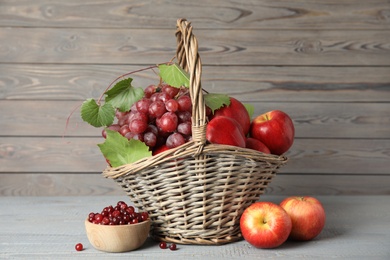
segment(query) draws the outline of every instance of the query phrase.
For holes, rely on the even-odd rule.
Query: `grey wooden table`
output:
[[[160,249],[157,242],[150,239],[138,250],[126,253],[106,253],[98,251],[89,244],[84,228],[84,219],[90,211],[99,211],[102,207],[115,203],[119,200],[128,200],[125,196],[116,196],[94,197],[85,196],[77,197],[0,197],[0,259],[67,259],[71,258],[116,259],[224,259],[328,259],[332,258],[347,259],[390,259],[390,196],[317,196],[322,202],[327,213],[327,221],[323,232],[314,240],[307,242],[287,242],[278,248],[274,249],[258,249],[251,246],[245,240],[225,245],[217,246],[179,245],[177,251],[164,250]],[[284,197],[267,195],[260,199],[279,203]],[[75,244],[80,242],[84,244],[85,249],[78,253],[74,248]]]

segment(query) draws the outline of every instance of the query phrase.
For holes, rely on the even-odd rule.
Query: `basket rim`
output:
[[[104,177],[115,179],[123,175],[134,174],[149,167],[155,167],[166,162],[191,156],[196,157],[196,153],[199,148],[200,144],[193,141],[190,141],[180,146],[165,151],[156,155],[143,158],[135,162],[129,164],[125,164],[117,167],[112,167],[108,166],[102,173]],[[206,154],[221,153],[229,155],[234,155],[240,157],[245,157],[249,159],[265,161],[278,164],[279,167],[285,165],[289,160],[287,156],[281,155],[267,154],[256,150],[229,145],[205,143],[202,147],[201,154],[205,155]]]

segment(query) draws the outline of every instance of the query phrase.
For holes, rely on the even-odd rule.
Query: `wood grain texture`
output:
[[[301,102],[311,101],[316,102],[388,102],[390,98],[390,67],[318,67],[302,66],[296,67],[282,66],[203,66],[202,75],[202,86],[210,92],[225,93],[233,95],[243,101],[282,102],[288,101]],[[0,99],[63,100],[84,100],[91,97],[98,98],[115,78],[126,73],[136,71],[148,67],[141,65],[86,65],[64,64],[0,64]],[[131,74],[135,86],[144,88],[149,85],[158,83],[158,78],[153,70]]]
[[[192,22],[203,64],[202,86],[210,92],[226,93],[244,102],[254,104],[255,115],[272,109],[282,109],[292,116],[296,129],[296,141],[288,154],[290,161],[268,191],[273,194],[291,194],[298,192],[313,194],[389,194],[386,184],[390,175],[390,8],[388,0],[356,0],[238,1],[234,0],[196,1],[163,0],[159,1],[115,0],[109,2],[102,0],[70,1],[48,0],[26,1],[2,0],[0,7],[0,195],[69,196],[100,194],[107,195],[119,192],[98,175],[106,165],[96,144],[102,142],[101,131],[85,124],[78,115],[78,105],[87,98],[98,98],[115,78],[125,73],[170,60],[174,56],[176,47],[175,30],[178,13]],[[135,86],[145,87],[159,80],[154,70],[134,74]],[[67,119],[75,108],[75,112],[66,127]]]
[[[390,66],[390,30],[357,30],[353,31],[335,30],[279,30],[275,31],[239,29],[235,30],[205,30],[199,29],[194,31],[199,43],[199,51],[204,65],[292,65],[363,66]],[[0,28],[0,41],[2,45],[0,52],[0,61],[10,63],[66,63],[89,64],[155,64],[169,61],[174,57],[176,48],[175,29],[111,29],[103,32],[99,29],[92,29],[76,28],[71,30],[64,28]]]
[[[100,172],[106,167],[106,163],[97,145],[104,141],[98,137],[78,137],[62,139],[63,138],[41,137],[0,137],[0,172],[30,173],[57,172],[65,173],[84,172]],[[297,138],[287,155],[290,159],[289,163],[280,170],[284,173],[312,174],[389,174],[390,152],[390,139],[370,139],[338,139],[332,142],[328,139]]]
[[[173,252],[167,251],[162,252],[157,242],[150,239],[138,250],[127,253],[113,254],[104,253],[93,249],[86,236],[84,221],[90,211],[99,211],[105,206],[114,204],[120,200],[126,200],[126,196],[79,196],[57,197],[0,197],[0,217],[8,221],[0,221],[0,258],[9,259],[29,258],[38,259],[64,259],[68,258],[77,259],[93,258],[98,259],[159,259],[163,260],[182,259],[234,259],[321,259],[387,259],[390,254],[388,243],[390,239],[390,226],[388,220],[390,216],[389,196],[316,196],[322,203],[327,214],[325,227],[318,237],[311,241],[305,242],[288,241],[277,249],[271,250],[261,250],[249,245],[245,240],[220,246],[178,245],[178,250]],[[284,196],[264,196],[262,200],[280,204]],[[78,252],[74,249],[75,244],[80,242],[84,244],[85,250]],[[42,214],[44,211],[44,221]]]
[[[297,138],[341,138],[390,139],[390,134],[389,128],[390,120],[390,103],[359,103],[307,102],[303,103],[299,102],[268,102],[247,102],[255,107],[254,115],[258,115],[274,109],[285,111],[292,117],[295,126]],[[5,111],[12,106],[12,114],[8,113],[1,113],[0,118],[1,126],[0,135],[5,136],[30,136],[43,137],[48,136],[52,137],[73,136],[99,137],[103,128],[95,128],[86,123],[81,119],[80,112],[80,106],[83,101],[72,101],[56,100],[43,101],[27,100],[0,100],[0,111]]]
[[[81,173],[17,173],[0,173],[0,196],[111,196],[113,195],[122,196],[126,195],[125,191],[112,180],[104,178],[100,173]],[[270,195],[288,196],[305,195],[317,196],[322,195],[390,195],[390,188],[388,184],[390,180],[389,175],[364,175],[322,174],[318,175],[314,174],[301,174],[283,173],[283,171],[275,177],[267,188],[265,194]]]
[[[216,0],[212,1],[202,0],[194,2],[175,0],[154,1],[150,0],[142,1],[127,1],[117,0],[108,2],[103,0],[94,0],[80,2],[75,0],[62,1],[58,0],[41,0],[37,3],[25,0],[21,1],[3,0],[0,12],[0,26],[27,27],[57,27],[76,28],[81,26],[92,28],[171,28],[178,16],[188,18],[197,28],[220,29],[242,28],[259,29],[307,29],[311,28],[320,29],[390,29],[390,15],[387,0],[360,0],[322,1],[318,0],[310,1],[290,1],[286,0],[278,1],[269,0],[255,1],[242,1],[238,2],[233,0]]]

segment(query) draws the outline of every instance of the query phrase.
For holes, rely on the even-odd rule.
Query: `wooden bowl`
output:
[[[121,225],[106,225],[94,224],[90,222],[86,218],[85,223],[86,231],[88,239],[93,246],[98,250],[106,252],[126,252],[131,251],[137,249],[143,245],[147,238],[150,230],[151,221],[149,219],[143,222],[135,224]]]

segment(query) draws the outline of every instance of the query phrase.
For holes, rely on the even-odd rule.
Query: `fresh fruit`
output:
[[[282,207],[276,204],[269,202],[255,202],[243,211],[240,221],[240,226],[241,232],[245,240],[257,248],[274,248],[279,246],[286,241],[291,231],[292,225],[290,217]]]
[[[176,88],[162,82],[160,85],[150,85],[144,91],[144,96],[133,104],[128,112],[121,112],[117,110],[115,116],[117,121],[107,127],[107,129],[118,132],[128,139],[135,139],[144,142],[149,148],[152,154],[156,154],[166,147],[173,148],[185,143],[189,140],[192,134],[191,121],[191,112],[192,106],[189,94],[188,89],[184,88]],[[102,131],[102,137],[107,138],[106,129]]]
[[[156,155],[170,149],[167,145],[166,146],[165,144],[161,146],[156,148],[156,149],[153,150],[153,155]]]
[[[206,138],[210,143],[217,144],[223,144],[241,147],[245,147],[245,137],[241,127],[237,122],[237,121],[229,117],[223,116],[217,116],[212,119],[207,125],[206,130]]]
[[[166,146],[169,148],[174,148],[179,146],[185,143],[186,141],[183,135],[179,133],[175,132],[168,136],[168,138],[166,140]]]
[[[247,139],[246,137],[246,148],[252,149],[268,154],[270,154],[270,150],[260,141],[256,139],[248,137]]]
[[[167,243],[165,242],[161,242],[160,241],[159,246],[161,249],[166,249],[167,247]]]
[[[88,221],[95,224],[108,225],[122,225],[133,224],[143,222],[149,218],[149,214],[146,212],[136,212],[134,206],[128,205],[122,201],[118,201],[115,207],[111,205],[103,208],[101,212],[94,213],[94,212],[89,213],[88,217]]]
[[[163,146],[174,148],[192,140],[192,127],[197,123],[209,122],[215,111],[215,117],[226,116],[235,119],[245,136],[248,132],[250,125],[250,109],[237,100],[221,93],[210,93],[202,88],[205,108],[205,118],[201,118],[199,122],[192,122],[193,105],[193,101],[190,95],[190,75],[176,64],[170,62],[123,74],[114,80],[97,100],[89,98],[83,102],[80,111],[81,118],[86,122],[95,127],[103,127],[102,136],[106,139],[103,144],[98,144],[100,150],[110,166],[115,167],[136,162],[141,159],[158,153]],[[132,83],[133,79],[127,76],[136,72],[155,69],[159,68],[159,84],[147,86],[144,90],[140,87],[134,87]],[[238,146],[245,147],[245,141],[239,140]],[[223,138],[223,142],[230,138]]]
[[[177,249],[177,245],[174,243],[172,243],[169,245],[169,249],[172,251],[176,250]]]
[[[281,155],[287,151],[292,145],[294,140],[295,130],[293,122],[289,116],[285,112],[278,110],[273,110],[258,116],[252,121],[250,131],[250,136],[260,141],[266,145],[269,149],[271,153],[277,155]]]
[[[280,205],[289,215],[292,221],[292,230],[290,234],[290,239],[306,241],[315,238],[323,229],[325,224],[326,216],[325,211],[320,201],[315,198],[308,196],[298,197],[300,196],[292,196],[294,197],[289,197],[283,200]]]
[[[221,116],[226,116],[236,120],[242,128],[243,131],[245,136],[248,134],[250,127],[250,117],[248,112],[246,108],[241,102],[234,98],[230,97],[230,103],[227,107],[226,105],[214,111],[214,113],[213,118]]]
[[[81,243],[77,243],[75,246],[75,250],[78,251],[82,251],[83,249],[83,244]]]

